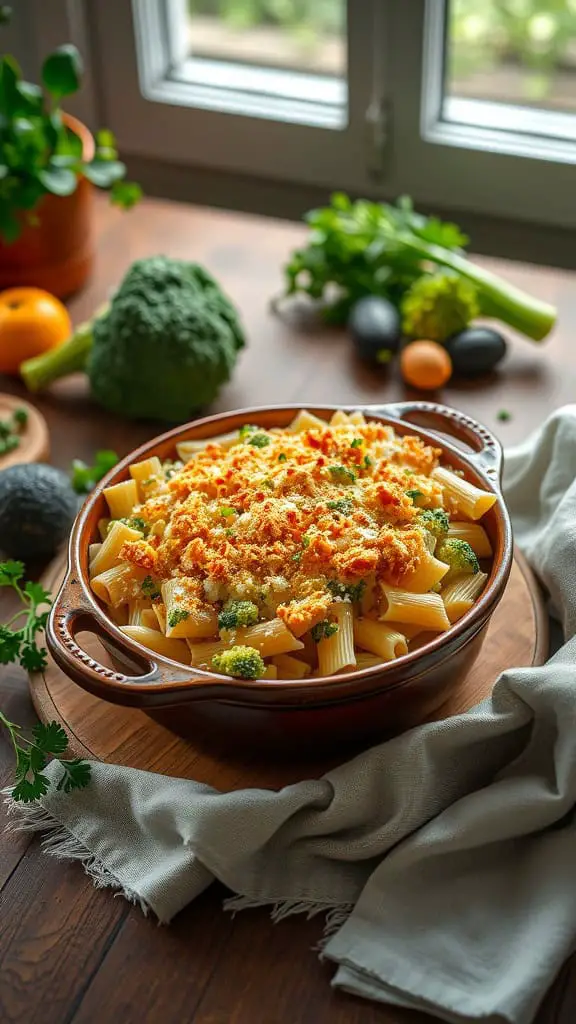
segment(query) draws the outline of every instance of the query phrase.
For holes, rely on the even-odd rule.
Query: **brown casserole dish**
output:
[[[191,730],[197,738],[207,726],[236,742],[271,746],[276,750],[286,740],[299,747],[332,744],[381,737],[420,722],[445,700],[448,692],[459,685],[479,652],[492,613],[504,593],[512,562],[512,541],[510,521],[499,489],[502,455],[499,443],[487,429],[458,411],[424,401],[361,408],[366,417],[392,425],[399,435],[414,434],[443,449],[443,458],[471,482],[496,494],[498,499],[483,521],[495,553],[488,583],[477,604],[450,628],[417,650],[388,663],[329,677],[292,680],[249,680],[228,678],[186,666],[151,652],[123,634],[107,615],[90,590],[88,571],[88,546],[96,539],[98,520],[106,514],[103,489],[128,477],[130,463],[155,455],[163,459],[173,457],[175,442],[206,438],[238,428],[250,420],[265,428],[286,426],[300,406],[264,407],[213,416],[177,428],[149,442],[121,461],[88,498],[75,523],[70,541],[68,573],[52,608],[47,630],[47,646],[58,665],[78,685],[107,701],[141,708],[152,715],[169,708],[179,731]],[[95,633],[113,656],[117,671],[100,665],[80,648],[75,637],[80,631]],[[319,406],[309,410],[327,420],[337,407]],[[456,443],[437,435],[436,431],[456,439]]]

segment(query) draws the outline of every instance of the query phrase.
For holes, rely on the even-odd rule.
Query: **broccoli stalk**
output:
[[[93,331],[96,320],[105,317],[110,307],[108,302],[98,309],[92,320],[81,323],[65,343],[43,354],[25,361],[20,368],[21,375],[29,391],[36,392],[48,387],[55,380],[73,373],[85,371],[93,340]]]
[[[228,676],[249,679],[255,679],[263,675],[265,670],[265,664],[259,652],[250,646],[237,645],[212,657],[212,666],[215,671]]]
[[[480,313],[484,316],[500,320],[535,341],[540,341],[547,336],[555,324],[557,314],[553,307],[500,278],[491,272],[470,261],[459,253],[446,250],[437,245],[423,242],[415,237],[401,240],[401,245],[419,257],[445,267],[466,279],[476,286]]]

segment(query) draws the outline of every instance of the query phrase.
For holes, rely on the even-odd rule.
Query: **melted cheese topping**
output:
[[[150,573],[158,582],[177,577],[187,581],[182,593],[189,593],[196,608],[233,598],[255,601],[264,617],[280,616],[297,635],[324,617],[333,597],[328,587],[329,580],[349,585],[370,577],[396,585],[404,574],[415,569],[427,552],[425,533],[416,523],[415,497],[429,508],[442,505],[442,489],[428,476],[438,463],[441,451],[427,446],[416,436],[397,437],[388,426],[371,423],[360,426],[349,424],[295,433],[249,427],[231,448],[210,442],[181,469],[145,482],[147,500],[133,511],[148,525],[148,538],[124,544],[120,558]]]

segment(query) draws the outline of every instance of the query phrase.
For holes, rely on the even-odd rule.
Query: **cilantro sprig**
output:
[[[8,731],[16,759],[15,784],[11,794],[14,800],[24,802],[36,800],[48,791],[49,780],[44,771],[49,759],[57,759],[64,770],[56,788],[67,793],[74,789],[86,787],[90,779],[91,766],[81,759],[62,759],[58,756],[67,750],[68,739],[64,729],[56,722],[45,724],[39,723],[33,728],[31,738],[25,735],[21,727],[10,720],[0,711],[0,725]],[[0,562],[0,586],[12,588],[20,599],[21,606],[11,619],[0,626],[0,664],[18,663],[28,671],[43,671],[47,664],[47,651],[37,643],[37,635],[45,626],[49,611],[40,608],[51,603],[50,594],[38,583],[30,581],[23,583],[24,565],[18,561]]]
[[[47,651],[37,645],[36,636],[45,626],[48,615],[48,610],[40,612],[39,607],[50,603],[50,594],[38,583],[28,581],[21,586],[24,570],[24,563],[17,561],[7,561],[0,564],[0,586],[13,588],[23,604],[10,620],[0,626],[0,664],[19,663],[28,671],[43,671],[47,663]]]

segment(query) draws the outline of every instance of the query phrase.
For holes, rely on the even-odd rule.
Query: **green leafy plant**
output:
[[[26,736],[20,726],[9,720],[0,710],[0,723],[8,732],[16,756],[15,784],[11,794],[14,800],[24,802],[36,800],[48,791],[49,780],[44,771],[49,759],[56,758],[64,770],[56,788],[66,792],[89,785],[91,766],[81,759],[62,759],[58,756],[68,748],[68,738],[63,728],[56,722],[35,725],[31,738]],[[7,623],[0,625],[0,664],[17,663],[28,671],[43,672],[47,663],[47,651],[38,645],[37,634],[44,629],[49,612],[40,608],[51,604],[50,594],[38,583],[29,581],[22,585],[24,566],[22,562],[7,561],[0,564],[0,587],[10,587],[20,597],[21,607]]]
[[[542,340],[555,324],[556,312],[554,308],[517,288],[467,258],[463,248],[469,241],[456,225],[423,215],[414,210],[410,197],[401,197],[395,205],[360,199],[354,203],[345,193],[335,193],[330,206],[312,211],[306,217],[310,230],[306,246],[294,252],[285,268],[285,296],[303,294],[324,304],[325,316],[334,323],[345,323],[354,302],[365,295],[381,295],[399,306],[418,280],[439,268],[451,272],[437,279],[444,282],[466,282],[471,288],[465,290],[474,295],[473,310],[468,297],[467,315],[477,308],[482,315],[503,321],[536,341]],[[415,321],[416,315],[430,317],[428,292],[430,285],[426,283],[409,306],[410,320]],[[446,328],[446,312],[444,308],[441,327]]]
[[[42,87],[23,80],[21,70],[14,57],[6,54],[0,57],[0,236],[8,245],[18,239],[25,224],[37,225],[41,212],[37,208],[39,200],[47,193],[62,197],[70,195],[76,190],[79,176],[83,175],[96,186],[110,191],[112,201],[124,208],[130,208],[141,196],[140,185],[125,181],[126,167],[118,158],[114,137],[110,131],[97,131],[95,138],[96,146],[94,158],[88,162],[83,159],[82,142],[66,123],[60,105],[62,100],[78,91],[82,83],[83,66],[79,51],[71,43],[59,47],[45,59],[42,69]]]

